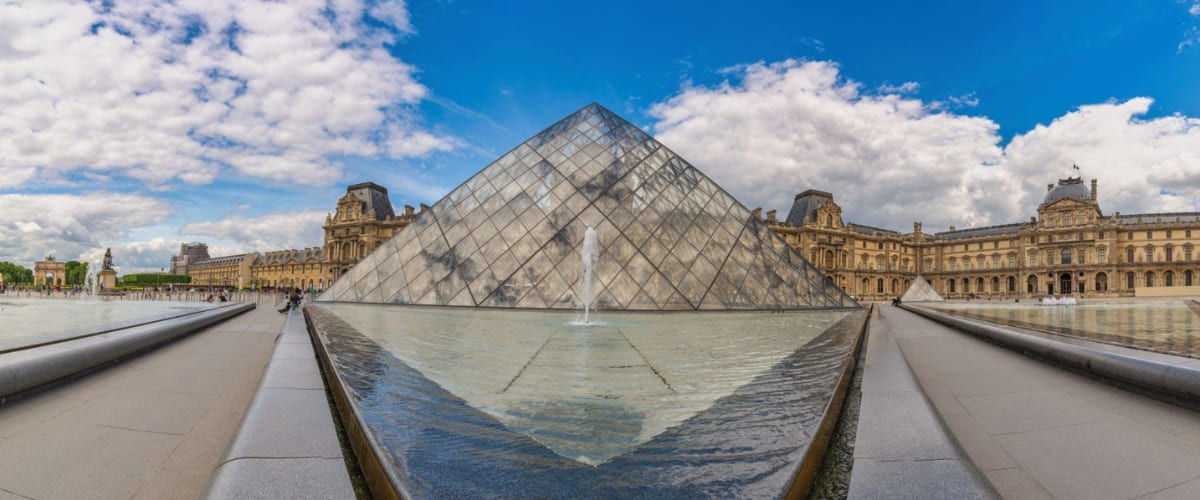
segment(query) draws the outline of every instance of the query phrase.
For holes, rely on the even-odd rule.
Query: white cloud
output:
[[[52,253],[62,260],[78,259],[89,252],[100,251],[127,236],[129,230],[150,225],[162,220],[170,214],[171,208],[168,202],[140,195],[102,192],[93,192],[76,195],[40,195],[16,194],[0,195],[0,256],[26,267]]]
[[[1192,16],[1200,16],[1200,1],[1195,1],[1197,2],[1193,2],[1188,11]]]
[[[61,180],[81,171],[100,175],[123,174],[156,186],[179,181],[196,184],[210,183],[225,167],[243,175],[299,184],[324,185],[339,179],[343,167],[327,159],[331,155],[410,157],[452,149],[457,141],[422,129],[412,107],[427,96],[427,89],[414,79],[415,69],[391,56],[385,46],[413,31],[403,2],[300,0],[285,2],[258,0],[182,0],[174,2],[120,2],[113,4],[65,0],[16,1],[0,4],[0,122],[0,187],[20,186],[39,176]]]
[[[1073,163],[1078,164],[1084,177],[1100,179],[1099,199],[1106,212],[1119,211],[1126,213],[1143,212],[1192,211],[1200,207],[1200,119],[1178,115],[1143,120],[1154,100],[1140,97],[1121,102],[1087,105],[1015,137],[1006,148],[1005,168],[1015,178],[1025,179],[1023,204],[1027,207],[1035,206],[1044,196],[1046,184],[1067,173]]]
[[[102,262],[106,250],[112,249],[114,267],[120,274],[168,271],[171,256],[178,253],[181,241],[161,238],[155,238],[148,241],[109,244],[102,248],[95,248],[85,252],[80,256],[82,261],[88,262],[97,265]]]
[[[928,230],[1025,221],[1044,197],[1046,184],[1071,173],[1072,162],[1081,165],[1083,176],[1100,180],[1100,201],[1105,213],[1200,210],[1200,119],[1178,115],[1142,120],[1153,100],[1142,98],[1084,106],[1014,138],[1002,150],[994,121],[941,110],[943,105],[891,93],[865,94],[858,83],[842,78],[835,63],[790,61],[742,66],[735,79],[712,87],[685,87],[676,95],[651,107],[656,136],[746,203],[780,209],[781,218],[790,207],[794,194],[809,188],[832,191],[851,221],[908,231],[913,220],[923,220]]]
[[[884,83],[878,87],[878,90],[883,93],[903,94],[916,93],[919,89],[919,83],[917,82],[909,81],[899,85],[892,85],[888,83]]]
[[[903,229],[919,213],[930,224],[987,223],[997,216],[1007,220],[1017,215],[1016,207],[994,207],[981,204],[977,198],[1010,198],[1014,185],[992,166],[1002,158],[996,124],[989,119],[936,112],[920,100],[892,93],[869,94],[861,92],[859,84],[842,78],[836,63],[788,61],[745,65],[732,75],[740,80],[709,87],[685,87],[679,94],[652,107],[649,113],[659,120],[654,126],[656,136],[746,203],[778,208],[785,215],[796,193],[809,188],[830,190],[856,221]]]
[[[328,211],[311,209],[292,212],[275,212],[252,217],[231,216],[218,221],[192,223],[182,227],[180,233],[188,240],[198,239],[202,241],[214,238],[227,243],[217,245],[209,249],[213,256],[257,251],[261,252],[286,249],[303,248],[322,245],[324,236],[323,224]]]

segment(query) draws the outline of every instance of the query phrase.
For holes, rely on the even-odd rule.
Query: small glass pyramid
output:
[[[709,178],[646,133],[598,104],[590,104],[519,145],[452,191],[334,283],[318,301],[560,309],[578,309],[577,284],[582,273],[580,253],[586,227],[596,230],[600,251],[595,270],[594,308],[613,310],[783,310],[858,307],[856,303]]]
[[[901,297],[901,302],[922,302],[945,301],[922,276],[917,276],[915,280]]]

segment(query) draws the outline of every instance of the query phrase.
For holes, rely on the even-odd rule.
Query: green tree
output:
[[[72,260],[65,263],[66,273],[66,285],[83,285],[86,279],[88,271],[88,263]]]
[[[4,283],[21,284],[31,284],[33,281],[33,271],[21,266],[6,261],[0,263],[0,274],[2,274]]]

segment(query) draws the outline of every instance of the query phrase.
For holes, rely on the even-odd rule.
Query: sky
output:
[[[795,194],[810,188],[832,192],[846,220],[906,232],[919,220],[926,232],[1028,220],[1053,181],[1075,173],[1099,180],[1099,201],[1106,214],[1200,210],[1200,0],[1022,2],[740,2],[540,1],[232,0],[2,0],[0,4],[0,260],[28,266],[47,255],[97,262],[109,246],[120,272],[159,271],[183,242],[206,241],[214,255],[321,246],[323,222],[349,184],[370,180],[387,187],[394,205],[432,203],[511,148],[590,102],[598,102],[651,133],[749,206],[787,211]]]

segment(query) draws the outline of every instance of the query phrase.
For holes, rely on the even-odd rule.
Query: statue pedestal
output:
[[[116,277],[117,275],[116,271],[110,270],[102,270],[97,273],[97,278],[102,290],[108,291],[115,289],[117,281]]]

